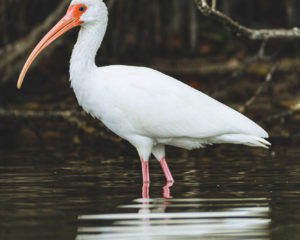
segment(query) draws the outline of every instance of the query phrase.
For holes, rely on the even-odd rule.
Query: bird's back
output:
[[[97,76],[102,80],[94,79],[99,84],[93,84],[93,88],[98,95],[99,105],[106,105],[106,108],[94,115],[98,114],[105,124],[118,134],[123,137],[127,134],[138,134],[144,136],[155,138],[179,138],[186,137],[199,139],[220,136],[226,134],[243,134],[265,138],[269,136],[262,128],[252,121],[238,112],[217,101],[203,93],[175,79],[157,71],[149,68],[113,65],[115,66],[99,67]]]

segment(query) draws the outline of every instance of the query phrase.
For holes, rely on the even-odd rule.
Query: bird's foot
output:
[[[173,198],[171,195],[170,187],[172,187],[174,183],[174,181],[172,182],[167,182],[167,183],[163,188],[163,197],[167,199]]]
[[[171,186],[175,183],[174,179],[172,178],[168,178],[170,179],[166,178],[167,183],[173,184]]]

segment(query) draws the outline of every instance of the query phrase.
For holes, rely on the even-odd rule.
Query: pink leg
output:
[[[142,189],[142,198],[147,199],[149,199],[149,185],[150,187],[149,183],[144,183]]]
[[[173,198],[172,197],[170,191],[170,187],[172,187],[174,183],[175,182],[168,182],[163,188],[163,197],[167,199]]]
[[[141,159],[142,168],[143,182],[144,183],[148,183],[150,182],[149,173],[149,162],[147,161],[143,161],[145,160]]]
[[[165,157],[163,157],[161,161],[160,160],[161,166],[162,168],[166,178],[167,182],[175,183],[174,182],[174,180],[170,171],[167,164]]]

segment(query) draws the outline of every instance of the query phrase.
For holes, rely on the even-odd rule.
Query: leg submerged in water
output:
[[[143,183],[145,183],[149,184],[150,180],[149,173],[149,163],[148,161],[144,161],[141,157],[142,174],[143,178]]]

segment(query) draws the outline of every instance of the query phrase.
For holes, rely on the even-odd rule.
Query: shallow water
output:
[[[142,199],[142,190],[139,160],[134,156],[127,155],[123,157],[118,154],[104,155],[92,148],[87,147],[83,148],[43,150],[36,149],[26,150],[0,150],[1,157],[0,164],[0,239],[45,239],[74,239],[78,240],[95,239],[281,239],[300,239],[300,150],[297,143],[282,145],[275,143],[270,150],[258,149],[228,145],[211,147],[207,149],[185,153],[168,151],[169,155],[168,162],[176,182],[173,186],[166,186],[159,164],[153,158],[150,163],[150,199]]]

